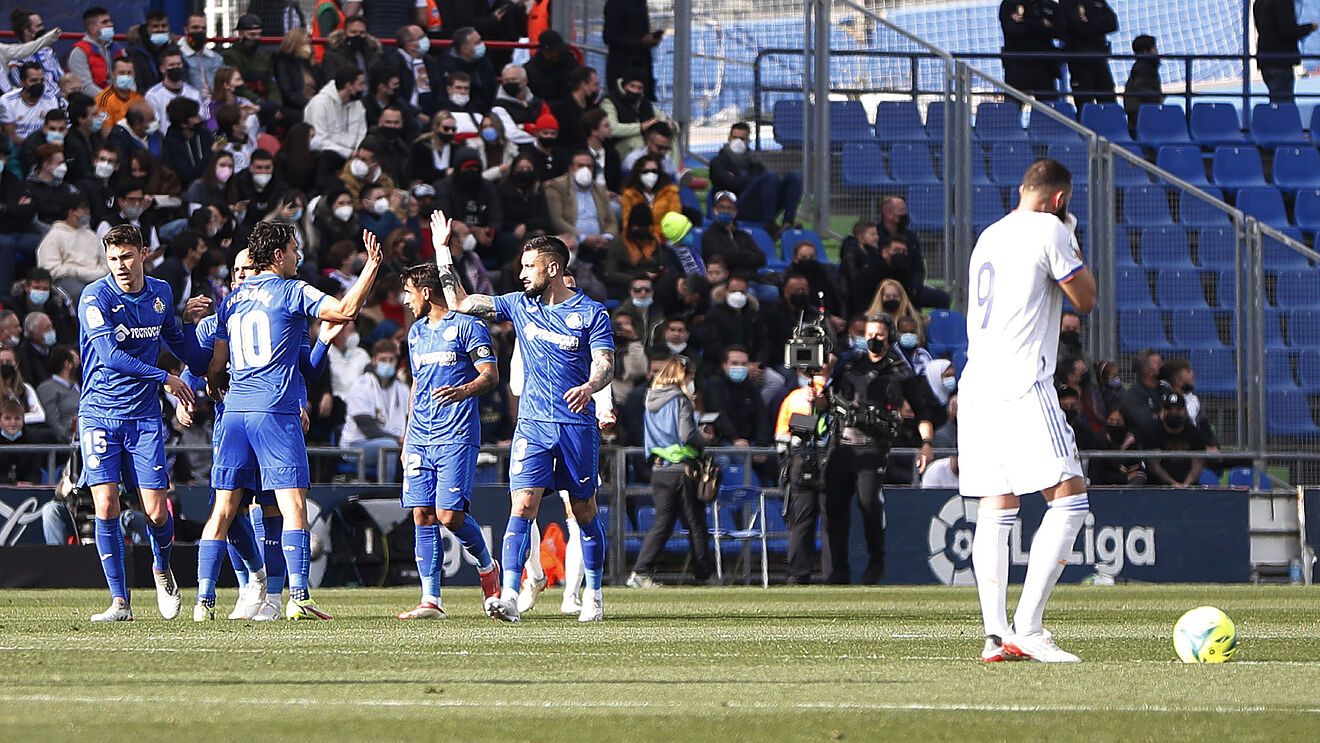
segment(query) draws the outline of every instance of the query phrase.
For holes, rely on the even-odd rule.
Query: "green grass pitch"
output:
[[[974,590],[961,588],[606,589],[607,622],[585,626],[557,614],[558,592],[553,589],[520,626],[500,625],[481,616],[477,589],[446,590],[447,622],[403,623],[391,617],[416,602],[416,591],[405,589],[320,590],[315,597],[338,617],[331,623],[209,623],[159,620],[151,591],[136,591],[137,623],[93,626],[86,618],[106,604],[104,591],[2,591],[0,601],[0,740],[326,740],[655,741],[1084,740],[1320,740],[1320,592],[1289,586],[1150,586],[1060,587],[1046,617],[1060,643],[1087,661],[1077,666],[978,663],[982,635]],[[1219,605],[1238,623],[1239,656],[1224,666],[1187,666],[1175,661],[1169,635],[1181,612],[1202,604]]]

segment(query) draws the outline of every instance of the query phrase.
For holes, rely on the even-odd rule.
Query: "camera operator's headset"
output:
[[[867,323],[876,322],[883,324],[887,330],[887,342],[891,348],[896,341],[897,332],[895,319],[887,313],[879,312],[865,318]]]

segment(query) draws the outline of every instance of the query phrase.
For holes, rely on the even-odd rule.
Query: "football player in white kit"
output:
[[[1067,211],[1072,189],[1070,172],[1057,161],[1042,158],[1031,165],[1024,175],[1018,208],[982,232],[971,255],[967,321],[968,361],[960,381],[958,446],[962,496],[980,499],[972,555],[986,637],[982,658],[986,662],[1021,659],[1049,662],[1077,662],[1080,658],[1059,648],[1042,625],[1042,613],[1089,509],[1086,486],[1074,436],[1061,411],[1053,384],[1063,297],[1082,313],[1090,312],[1096,301],[1096,284],[1073,233],[1077,219]],[[1018,513],[1019,496],[1041,492],[1049,506],[1033,539],[1022,593],[1011,627],[1007,619],[1006,594],[1010,556],[1009,535]]]

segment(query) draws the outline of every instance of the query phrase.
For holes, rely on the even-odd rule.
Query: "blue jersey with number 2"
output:
[[[218,314],[216,338],[229,342],[230,388],[224,401],[228,412],[269,412],[297,415],[304,403],[305,394],[300,374],[300,350],[308,336],[308,318],[315,318],[327,295],[299,279],[284,279],[272,273],[263,273],[249,278],[224,301]]]

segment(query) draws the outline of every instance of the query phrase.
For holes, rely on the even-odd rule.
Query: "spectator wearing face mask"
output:
[[[612,143],[622,157],[644,146],[644,133],[657,123],[669,121],[668,115],[653,105],[652,100],[646,95],[648,74],[639,69],[633,68],[622,72],[606,73],[610,86],[609,91],[600,107],[607,113],[614,139]]]
[[[106,145],[114,147],[119,154],[121,162],[126,162],[131,154],[138,151],[148,152],[154,157],[159,157],[163,154],[162,139],[159,134],[159,124],[156,119],[154,111],[146,101],[139,99],[129,107],[125,116],[117,124],[110,128],[106,138]]]
[[[497,236],[498,258],[500,265],[509,262],[529,238],[536,234],[549,234],[552,229],[549,207],[543,188],[537,178],[533,161],[524,155],[517,155],[512,162],[509,176],[501,181],[498,187],[504,219],[504,230]]]
[[[35,429],[29,433],[25,425],[22,406],[18,401],[7,399],[0,403],[0,482],[7,485],[24,484],[34,484],[40,481],[40,468],[45,459],[26,453],[5,453],[7,446],[40,443],[47,443],[48,438],[43,435],[38,435]]]
[[[373,345],[369,373],[363,374],[352,383],[347,396],[347,416],[340,447],[346,450],[361,450],[368,472],[376,473],[381,450],[401,447],[410,404],[408,386],[398,380],[398,345],[391,340],[380,340]],[[383,454],[387,469],[382,478],[387,482],[394,482],[399,457],[397,452]]]
[[[611,317],[611,321],[615,344],[615,378],[611,383],[612,400],[625,401],[634,388],[645,381],[648,361],[644,342],[632,315],[616,310]]]
[[[752,368],[753,381],[760,383],[761,369],[770,366],[777,355],[770,345],[759,302],[749,292],[749,282],[743,275],[732,275],[725,286],[712,291],[712,304],[700,328],[703,359],[709,368],[714,368],[725,361],[725,348],[735,346],[743,349]]]
[[[657,279],[666,270],[663,253],[660,248],[660,242],[653,230],[653,217],[650,204],[638,203],[632,206],[622,238],[611,243],[604,264],[604,279],[610,298],[622,301],[628,298],[629,287],[635,278]]]
[[[1138,437],[1142,448],[1172,452],[1205,452],[1206,441],[1201,431],[1188,417],[1185,398],[1179,393],[1170,391],[1163,394],[1157,424],[1146,433]],[[1151,484],[1184,488],[1198,485],[1206,463],[1205,457],[1183,458],[1152,457],[1146,462]]]
[[[1120,485],[1141,486],[1147,484],[1148,478],[1144,462],[1139,459],[1110,459],[1092,458],[1088,470],[1088,480],[1095,485]],[[1121,410],[1111,409],[1107,417],[1104,429],[1098,438],[1094,448],[1106,451],[1123,451],[1139,448],[1138,439],[1130,432]]]
[[[721,191],[715,195],[712,215],[714,223],[703,232],[701,240],[701,251],[706,263],[718,259],[725,263],[731,272],[753,273],[766,265],[766,257],[749,234],[738,225],[739,209],[737,196],[729,191]]]
[[[898,336],[896,347],[899,353],[916,374],[924,374],[926,368],[932,359],[931,355],[924,345],[923,331],[920,321],[912,315],[896,315],[895,323]],[[956,438],[954,445],[956,447]]]
[[[728,142],[710,162],[712,188],[737,194],[743,205],[741,209],[743,218],[750,222],[772,225],[781,218],[784,225],[796,223],[796,214],[803,192],[803,183],[800,173],[790,171],[780,174],[769,171],[750,148],[751,126],[745,122],[738,122],[731,127]]]
[[[1163,363],[1160,372],[1161,380],[1173,391],[1183,396],[1187,414],[1188,421],[1199,429],[1205,442],[1207,450],[1218,450],[1219,444],[1213,426],[1206,415],[1203,407],[1195,393],[1195,372],[1189,361],[1184,358],[1175,358]]]
[[[162,133],[167,134],[171,124],[167,111],[169,103],[180,97],[195,101],[200,109],[204,104],[204,99],[198,90],[186,82],[186,70],[181,52],[175,47],[169,47],[160,52],[160,64],[162,80],[146,91],[145,98],[152,106],[160,125]]]
[[[260,39],[262,35],[262,26],[260,18],[253,14],[246,14],[239,19],[235,30],[240,40],[237,44],[232,44],[221,54],[226,65],[235,68],[242,74],[247,90],[254,99],[265,100],[269,94],[268,85],[274,78],[274,68],[270,56],[260,48]]]
[[[639,277],[632,280],[629,285],[629,295],[615,312],[628,314],[633,319],[633,323],[645,345],[650,346],[649,339],[654,338],[656,329],[663,319],[663,315],[654,302],[654,283],[652,279]]]
[[[944,423],[936,428],[932,441],[935,449],[957,449],[958,423],[957,419],[958,407],[958,395],[956,390],[949,395],[945,408],[947,417]]]
[[[326,192],[317,204],[313,225],[318,263],[324,268],[331,246],[341,242],[353,242],[360,239],[363,228],[356,209],[353,196],[341,185]]]
[[[41,128],[26,138],[18,149],[18,163],[20,172],[29,172],[37,163],[35,152],[39,147],[49,144],[62,146],[67,154],[69,123],[69,116],[63,109],[55,108],[45,113]]]
[[[27,425],[36,425],[45,424],[46,414],[32,386],[26,382],[19,367],[19,360],[14,346],[8,344],[0,350],[0,400],[8,399],[17,401],[22,409],[22,422]]]
[[[515,144],[530,144],[533,137],[527,133],[524,127],[535,122],[542,113],[549,112],[549,108],[543,100],[535,95],[528,85],[528,76],[526,70],[520,65],[511,64],[505,66],[500,75],[500,88],[495,97],[491,113],[502,121],[504,130]]]
[[[200,178],[211,155],[214,142],[211,132],[202,125],[203,118],[200,106],[197,102],[180,95],[166,105],[166,115],[171,123],[163,142],[163,158],[167,167],[173,170],[183,183],[192,183]]]
[[[1137,354],[1132,361],[1132,369],[1135,379],[1134,383],[1120,397],[1120,408],[1132,431],[1141,442],[1151,437],[1158,427],[1163,393],[1160,387],[1160,373],[1163,363],[1161,355],[1152,349],[1145,349]]]
[[[447,53],[441,58],[441,70],[449,76],[458,71],[467,75],[470,81],[470,96],[477,109],[483,112],[489,110],[498,89],[497,76],[493,65],[486,55],[487,50],[481,34],[473,27],[463,27],[455,30],[452,37],[452,45]]]
[[[1086,426],[1092,433],[1098,434],[1103,428],[1108,411],[1099,390],[1095,387],[1089,373],[1089,369],[1084,359],[1078,355],[1064,358],[1056,367],[1055,379],[1058,385],[1068,387],[1078,399],[1081,424]]]
[[[470,294],[495,294],[494,286],[478,254],[479,244],[472,230],[463,222],[453,221],[452,226],[449,247],[451,258],[454,265],[454,271],[464,289]]]
[[[794,246],[788,272],[802,275],[808,278],[813,295],[823,294],[824,305],[828,314],[833,318],[838,319],[838,328],[842,329],[842,318],[846,313],[846,305],[842,282],[832,265],[821,262],[815,244],[809,241],[803,241]]]
[[[138,91],[134,67],[129,59],[120,57],[114,61],[109,86],[95,98],[97,109],[107,115],[105,126],[112,127],[125,117],[131,105],[144,99]]]
[[[1105,410],[1112,411],[1120,407],[1120,398],[1124,390],[1122,381],[1117,363],[1106,360],[1095,363],[1093,371]]]
[[[31,312],[23,321],[23,338],[17,348],[20,370],[23,376],[31,385],[38,386],[49,378],[53,374],[50,370],[51,350],[57,342],[57,335],[51,319],[42,312]]]
[[[596,183],[594,176],[594,161],[588,153],[580,152],[574,155],[568,172],[544,184],[544,189],[551,217],[552,231],[559,235],[568,235],[575,239],[578,258],[603,259],[610,244],[619,233],[619,226],[605,189]]]
[[[41,65],[31,62],[19,67],[21,85],[0,96],[0,124],[5,134],[15,146],[22,144],[26,138],[41,129],[47,112],[62,107],[58,91],[47,85]]]
[[[184,197],[186,201],[197,204],[208,203],[229,203],[230,185],[235,169],[233,156],[225,151],[214,154],[201,177],[190,185]]]
[[[360,197],[362,189],[368,184],[373,183],[380,184],[389,194],[396,190],[397,184],[390,175],[384,172],[380,165],[377,154],[380,148],[378,140],[373,137],[368,137],[359,144],[352,158],[345,162],[338,176],[339,181],[355,199]]]
[[[387,190],[377,183],[368,183],[362,188],[358,206],[358,218],[363,228],[373,234],[383,245],[390,232],[403,226],[402,222],[391,209],[391,202]]]
[[[494,183],[507,179],[514,159],[520,155],[520,147],[507,138],[507,131],[500,119],[492,114],[487,114],[482,118],[479,138],[472,141],[472,145],[480,155],[484,166],[483,178]]]
[[[489,251],[496,233],[504,228],[504,218],[501,200],[494,184],[483,177],[483,164],[478,151],[469,147],[463,147],[454,155],[454,175],[435,184],[436,194],[436,207],[452,219],[466,224],[478,243],[478,250],[484,253]]]
[[[947,406],[950,398],[955,392],[957,388],[956,372],[951,361],[944,359],[934,359],[925,365],[924,375],[930,390],[942,410]],[[937,426],[942,424],[943,420],[935,420],[936,416],[932,414],[932,420]]]
[[[345,160],[351,157],[366,134],[367,126],[364,107],[361,99],[365,92],[366,74],[354,67],[346,67],[335,75],[325,74],[329,81],[310,100],[304,113],[304,121],[313,128],[312,149],[319,147],[318,172],[333,172],[339,170]]]
[[[86,285],[108,274],[109,270],[99,237],[90,228],[90,210],[83,195],[71,192],[64,197],[65,219],[52,224],[36,251],[36,264],[50,275],[60,290],[70,297],[79,297]]]
[[[625,218],[624,229],[630,226],[630,218],[636,205],[645,205],[649,207],[652,217],[651,221],[653,235],[658,239],[663,236],[660,225],[666,214],[683,211],[678,187],[664,170],[661,158],[648,155],[636,160],[625,183],[621,194],[620,205]]]
[[[529,87],[538,97],[548,101],[558,101],[569,96],[574,87],[573,74],[578,68],[578,63],[569,46],[558,31],[546,30],[537,36],[538,48],[525,67]]]
[[[561,124],[560,136],[563,146],[573,148],[586,145],[587,127],[584,118],[591,111],[603,111],[600,104],[601,85],[599,76],[594,68],[577,66],[566,78],[567,90],[566,96],[558,97],[543,92],[539,93],[549,104],[552,113]],[[612,129],[604,138],[617,161],[619,155],[612,143]],[[603,120],[609,121],[608,113]],[[537,89],[533,79],[533,90]]]
[[[96,121],[95,101],[79,92],[73,92],[68,99],[67,119],[63,143],[69,170],[68,181],[75,184],[92,175],[96,150],[92,143],[93,135],[93,126]]]
[[[57,221],[63,217],[60,205],[60,196],[69,186],[65,186],[64,179],[68,169],[65,163],[62,146],[55,144],[42,144],[35,152],[35,166],[27,177],[28,189],[37,205],[37,217],[40,222],[47,224]]]
[[[1065,312],[1061,314],[1058,357],[1059,362],[1068,357],[1085,357],[1082,345],[1080,316],[1071,312]]]
[[[709,376],[701,392],[706,412],[720,414],[714,423],[717,433],[716,446],[767,447],[773,443],[769,412],[753,378],[760,371],[752,360],[747,349],[734,343],[724,348],[719,359],[713,361],[707,356],[711,368],[718,368],[720,373]]]
[[[262,220],[279,202],[288,186],[275,173],[274,156],[262,148],[254,151],[248,168],[232,177],[234,200],[248,203],[244,222],[250,226]]]
[[[925,285],[926,267],[918,235],[910,229],[910,220],[906,199],[891,196],[883,199],[881,203],[881,219],[879,225],[878,244],[883,248],[889,245],[893,238],[901,238],[907,247],[910,281],[904,285],[914,305],[919,308],[948,308],[950,300],[949,295],[944,291]]]
[[[1061,384],[1056,387],[1060,408],[1077,442],[1078,449],[1083,451],[1101,449],[1105,447],[1108,442],[1103,435],[1103,424],[1099,431],[1095,430],[1090,424],[1083,410],[1081,397],[1074,387],[1065,384]]]
[[[766,308],[762,313],[766,320],[769,348],[774,349],[783,349],[793,331],[801,320],[808,323],[816,322],[822,319],[818,306],[818,299],[811,292],[810,283],[805,276],[798,274],[790,274],[785,277],[781,293],[781,301]],[[837,332],[834,322],[825,322],[825,330],[832,343]],[[839,326],[844,325],[843,321],[839,319]]]
[[[546,111],[535,121],[536,142],[520,147],[520,154],[528,156],[535,164],[538,177],[543,183],[563,175],[569,168],[572,157],[559,148],[557,143],[559,126],[558,122],[553,115]]]
[[[21,291],[6,303],[22,319],[32,312],[43,312],[49,317],[58,335],[59,343],[76,343],[78,330],[70,306],[70,299],[61,291],[54,289],[51,275],[46,269],[35,267],[28,271],[22,283]]]

